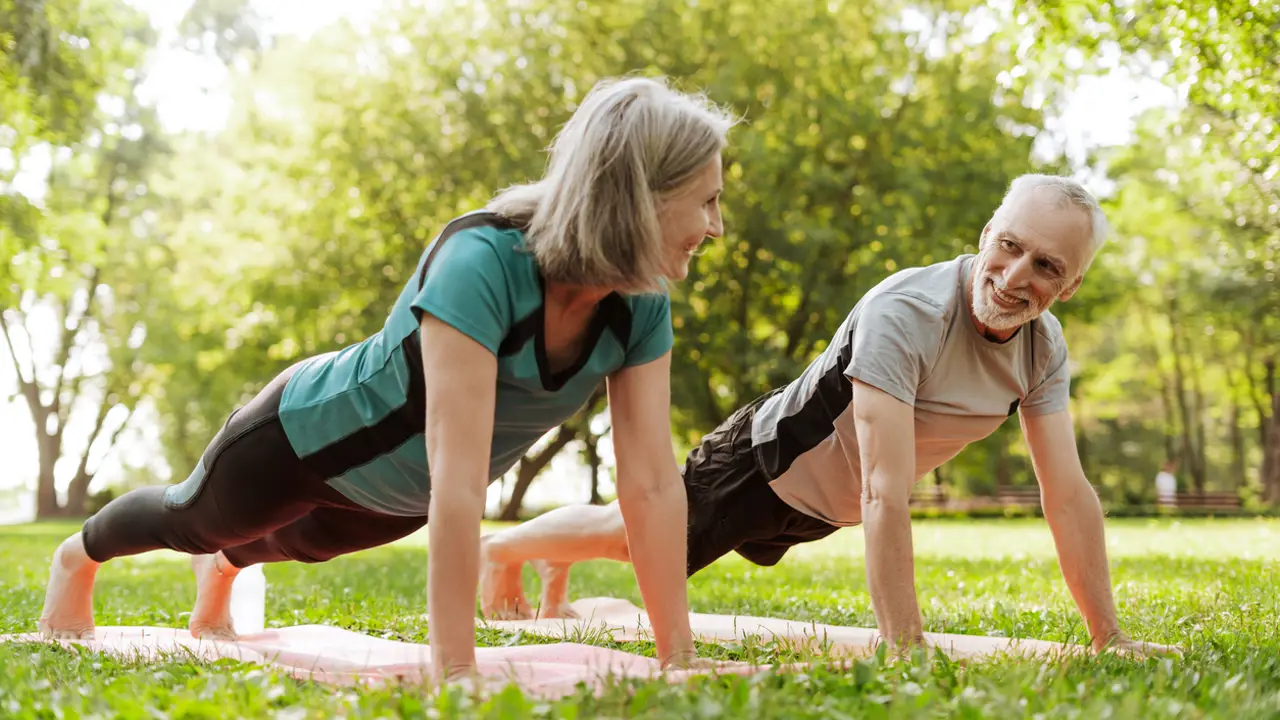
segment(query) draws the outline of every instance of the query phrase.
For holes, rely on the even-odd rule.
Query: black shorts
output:
[[[683,473],[688,499],[688,575],[692,575],[731,551],[760,566],[775,566],[792,546],[821,539],[840,528],[810,516],[790,507],[776,495],[758,464],[751,442],[752,421],[756,410],[774,391],[737,410],[689,453]]]
[[[279,561],[322,562],[341,555],[389,543],[424,527],[426,517],[389,516],[362,507],[340,494],[296,455],[279,419],[280,398],[295,366],[277,376],[245,406],[234,411],[210,443],[192,474],[180,484],[135,489],[113,500],[84,523],[82,536],[87,556],[99,562],[163,548],[194,554],[221,552],[236,567]]]

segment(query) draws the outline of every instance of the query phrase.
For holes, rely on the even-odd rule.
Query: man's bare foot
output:
[[[491,559],[491,536],[483,536],[481,540],[480,554],[481,568],[480,574],[481,610],[484,617],[491,620],[519,620],[533,618],[533,612],[524,595],[522,579],[522,563],[500,563]]]
[[[99,564],[88,557],[83,545],[81,533],[77,532],[65,540],[56,550],[52,559],[44,606],[38,622],[39,631],[43,636],[56,639],[89,639],[93,637],[95,628],[92,601],[95,578]]]
[[[221,558],[221,553],[192,556],[191,563],[197,586],[197,599],[189,621],[189,630],[193,636],[221,640],[234,641],[236,637],[230,611],[232,585],[239,570]]]
[[[542,584],[542,594],[541,605],[538,612],[538,618],[578,618],[579,614],[572,608],[568,600],[568,587],[570,564],[552,563],[542,560],[536,560],[531,563],[540,576]]]

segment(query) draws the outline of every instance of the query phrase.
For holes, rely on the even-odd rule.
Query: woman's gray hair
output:
[[[658,212],[660,200],[682,187],[722,150],[735,120],[703,96],[676,92],[663,79],[635,78],[602,80],[590,91],[551,145],[547,171],[539,181],[506,189],[489,202],[488,209],[525,227],[526,242],[546,280],[610,288],[624,293],[662,292],[667,249],[663,244]]]
[[[1002,217],[1010,211],[1023,195],[1035,189],[1046,188],[1056,192],[1060,207],[1070,204],[1088,213],[1090,220],[1089,258],[1085,265],[1085,271],[1091,265],[1097,253],[1107,241],[1109,226],[1107,220],[1097,200],[1083,185],[1069,177],[1033,173],[1022,175],[1014,179],[994,217]]]

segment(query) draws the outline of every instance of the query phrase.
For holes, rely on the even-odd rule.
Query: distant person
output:
[[[1155,479],[1158,506],[1171,508],[1176,507],[1177,480],[1175,475],[1177,468],[1177,460],[1167,460],[1162,466]]]
[[[602,382],[607,383],[618,464],[618,490],[639,586],[655,628],[658,655],[664,666],[689,664],[695,655],[687,608],[684,538],[669,532],[670,518],[686,516],[686,498],[671,442],[669,395],[672,326],[666,282],[684,279],[690,259],[706,238],[720,237],[721,152],[733,120],[700,97],[677,93],[658,80],[636,78],[601,82],[589,93],[553,143],[547,172],[540,181],[497,194],[486,209],[450,221],[413,268],[381,331],[339,352],[309,358],[286,370],[228,419],[188,478],[178,485],[137,489],[108,504],[56,550],[39,628],[51,637],[76,638],[93,634],[92,590],[99,563],[164,547],[193,555],[198,597],[188,625],[195,636],[232,637],[228,595],[237,572],[248,565],[291,560],[311,563],[395,541],[431,522],[428,598],[434,668],[451,676],[468,675],[474,666],[474,629],[481,521],[487,485],[504,474],[540,437],[575,414]]]
[[[1055,539],[1060,565],[1096,649],[1164,650],[1130,640],[1120,629],[1111,593],[1101,505],[1079,462],[1069,404],[1069,362],[1061,327],[1048,308],[1073,296],[1106,235],[1105,219],[1092,195],[1068,178],[1030,175],[1018,178],[978,238],[979,253],[895,273],[860,299],[825,349],[797,379],[738,409],[687,456],[683,478],[688,495],[687,538],[690,576],[732,551],[761,566],[774,566],[792,546],[826,537],[840,528],[864,523],[868,585],[880,633],[895,650],[924,642],[915,589],[909,497],[915,482],[1018,414],[1041,489],[1044,513]],[[522,562],[533,561],[544,579],[541,616],[569,615],[567,583],[570,564],[599,557],[627,562],[643,540],[624,524],[618,506],[569,506],[485,537],[482,610],[489,617],[523,617],[530,613],[519,581]]]

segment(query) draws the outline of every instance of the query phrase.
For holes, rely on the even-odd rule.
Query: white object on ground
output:
[[[266,582],[262,567],[259,563],[244,568],[238,573],[233,582],[230,603],[230,611],[234,629],[237,635],[249,635],[265,632],[265,604]]]

